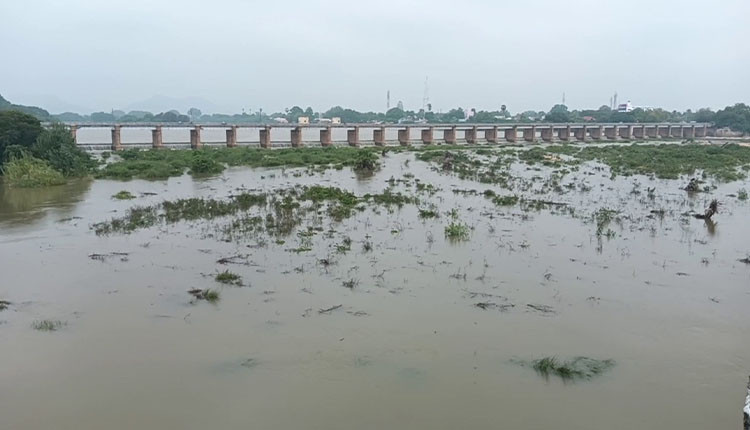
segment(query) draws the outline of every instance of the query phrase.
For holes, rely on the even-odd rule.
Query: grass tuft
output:
[[[602,360],[586,357],[576,357],[568,361],[559,360],[557,357],[552,356],[534,360],[531,364],[532,368],[547,380],[551,376],[558,376],[565,382],[570,382],[578,380],[587,380],[600,375],[613,367],[615,364],[614,360],[608,359]]]
[[[225,270],[224,272],[220,272],[215,276],[215,280],[220,283],[230,285],[242,286],[242,280],[241,276],[235,273]]]
[[[111,196],[113,199],[120,200],[127,200],[134,199],[136,195],[134,195],[128,191],[124,190],[123,190]]]
[[[60,329],[67,324],[63,322],[58,320],[39,320],[33,322],[31,326],[34,330],[41,331],[51,332],[56,331]]]

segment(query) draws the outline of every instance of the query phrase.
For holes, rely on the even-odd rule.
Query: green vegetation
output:
[[[49,162],[52,167],[67,177],[79,177],[88,175],[96,165],[88,153],[81,150],[77,147],[69,129],[65,126],[60,124],[54,124],[42,132],[30,149],[31,154],[35,157]]]
[[[601,360],[585,357],[576,357],[567,361],[562,361],[554,357],[546,357],[541,359],[535,360],[531,363],[532,367],[542,376],[547,379],[552,375],[560,377],[564,381],[587,380],[599,375],[612,368],[615,364],[614,360],[609,359]]]
[[[492,198],[493,203],[498,206],[513,206],[517,204],[519,200],[518,196],[512,195],[514,196],[496,196]]]
[[[746,190],[744,189],[740,189],[737,194],[737,198],[742,201],[744,201],[748,199],[748,194]]]
[[[452,241],[461,241],[468,240],[470,234],[470,230],[469,226],[465,224],[460,222],[455,221],[445,227],[445,237]]]
[[[232,166],[265,167],[349,166],[359,170],[372,170],[377,168],[377,153],[369,148],[331,147],[323,148],[286,148],[270,151],[258,148],[236,147],[237,148],[205,149],[198,151],[143,150],[131,149],[119,153],[121,160],[109,164],[97,173],[97,177],[102,178],[126,180],[135,178],[148,179],[163,179],[181,175],[188,169],[194,174],[211,174],[220,173],[225,165]]]
[[[651,175],[661,179],[677,179],[684,175],[702,174],[727,182],[746,178],[750,167],[750,147],[733,144],[729,144],[721,146],[696,144],[634,144],[626,145],[555,145],[525,149],[496,149],[494,158],[484,151],[483,157],[476,157],[476,148],[468,147],[462,150],[446,151],[421,151],[416,157],[421,160],[438,164],[442,171],[449,171],[464,179],[471,179],[483,183],[491,183],[507,187],[515,180],[507,171],[511,161],[515,160],[528,165],[540,164],[552,168],[560,168],[566,166],[574,166],[587,161],[596,161],[609,166],[612,176],[627,176],[636,174]]]
[[[50,332],[56,331],[67,325],[63,322],[58,320],[39,320],[33,322],[31,326],[34,330]]]
[[[32,188],[59,185],[63,185],[66,181],[62,173],[55,170],[45,161],[34,158],[29,155],[6,162],[2,167],[2,172],[5,179],[8,184],[13,187],[24,188]]]
[[[220,283],[231,285],[242,286],[242,280],[241,276],[235,273],[234,273],[227,270],[219,273],[215,276],[215,280]]]
[[[33,116],[17,111],[10,110],[8,111],[0,111],[0,162],[8,160],[6,153],[7,147],[17,147],[27,149],[33,145],[43,130],[40,121]]]
[[[419,209],[419,218],[424,219],[426,219],[437,218],[439,215],[437,211],[432,209]]]
[[[191,295],[197,300],[204,300],[210,303],[214,304],[218,302],[220,298],[220,294],[217,290],[209,289],[192,289],[187,292]]]
[[[205,151],[192,151],[192,159],[190,162],[190,173],[194,175],[212,175],[220,173],[225,169],[224,165],[209,157]]]
[[[134,195],[128,191],[124,190],[122,190],[112,196],[113,199],[120,200],[127,200],[134,199],[136,195]]]
[[[353,163],[353,170],[361,172],[370,172],[375,170],[379,167],[378,156],[374,152],[366,150],[367,151],[359,151],[357,154]]]
[[[593,214],[593,219],[595,222],[597,227],[596,232],[597,237],[605,236],[609,238],[614,237],[614,232],[610,229],[607,228],[611,222],[615,217],[618,211],[602,208]]]
[[[78,177],[88,175],[96,165],[88,154],[77,148],[68,128],[60,124],[54,124],[45,130],[34,116],[13,110],[0,111],[0,160],[3,174],[12,187],[41,187],[65,183],[64,177]]]
[[[630,175],[634,174],[653,175],[662,179],[676,179],[683,175],[692,175],[699,171],[703,171],[705,175],[713,176],[722,181],[731,181],[746,178],[746,172],[740,171],[740,167],[750,165],[750,148],[734,144],[721,146],[692,144],[688,145],[669,144],[653,145],[640,145],[634,144],[627,146],[587,146],[580,149],[574,156],[584,160],[597,160],[609,166],[613,175]]]
[[[129,209],[123,217],[119,218],[115,218],[108,222],[103,222],[92,225],[97,235],[104,235],[117,232],[122,233],[130,233],[138,229],[147,228],[155,225],[158,220],[157,212],[155,207],[134,207]]]

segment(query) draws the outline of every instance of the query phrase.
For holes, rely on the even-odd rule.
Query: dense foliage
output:
[[[6,149],[12,146],[28,149],[32,146],[42,132],[42,128],[39,120],[32,116],[18,111],[10,110],[8,111],[0,111],[0,160],[7,160]]]
[[[89,155],[77,147],[69,129],[61,124],[54,124],[48,128],[43,128],[39,120],[32,115],[13,110],[0,111],[0,161],[6,181],[12,186],[33,187],[63,184],[66,177],[78,177],[88,175],[96,165]]]

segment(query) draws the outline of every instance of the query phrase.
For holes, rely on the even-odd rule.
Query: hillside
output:
[[[38,107],[32,106],[16,105],[7,100],[0,94],[0,111],[5,110],[18,110],[32,115],[36,117],[41,120],[49,120],[50,116],[49,112],[45,110]]]

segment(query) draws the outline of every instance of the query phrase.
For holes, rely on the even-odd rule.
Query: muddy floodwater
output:
[[[750,255],[750,202],[737,198],[738,190],[750,188],[748,180],[722,183],[707,178],[710,193],[686,193],[687,178],[667,180],[638,176],[611,176],[607,168],[590,161],[562,175],[547,167],[513,163],[512,176],[526,179],[512,190],[465,178],[406,152],[383,155],[379,171],[360,176],[348,168],[338,170],[230,168],[213,178],[178,177],[163,181],[80,181],[42,190],[0,189],[0,298],[11,303],[0,315],[0,429],[482,429],[740,429],[750,358],[750,265],[740,261]],[[226,227],[246,213],[208,219],[165,221],[127,233],[97,234],[93,225],[126,215],[128,209],[186,198],[227,199],[240,192],[273,194],[312,185],[341,188],[360,196],[391,190],[419,200],[401,206],[362,202],[351,216],[338,220],[327,215],[326,204],[307,212],[288,235]],[[581,382],[544,377],[520,362],[547,357],[579,357],[614,360],[611,370]],[[537,204],[496,204],[483,191],[537,200]],[[719,213],[709,223],[686,214],[703,211],[713,197],[721,202]],[[214,276],[227,270],[240,276],[242,286],[217,283]],[[190,289],[212,289],[220,293],[219,301],[196,300]],[[44,319],[61,323],[53,332],[31,327]],[[445,235],[451,223],[468,227],[458,239]],[[264,219],[270,210],[255,206],[246,212]],[[125,189],[136,198],[118,201],[111,196]]]

